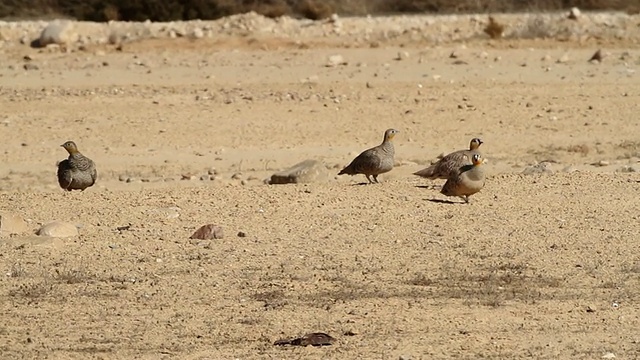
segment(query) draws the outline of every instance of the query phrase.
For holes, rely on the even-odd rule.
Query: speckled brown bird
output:
[[[378,175],[391,171],[394,166],[394,156],[395,152],[392,140],[399,131],[394,129],[387,129],[384,134],[383,142],[379,145],[364,151],[355,158],[351,163],[338,173],[338,175],[347,174],[349,175],[364,174],[370,183],[378,183]]]
[[[97,170],[93,161],[80,153],[76,145],[73,141],[68,141],[61,145],[69,154],[68,158],[60,162],[58,165],[57,175],[59,184],[63,189],[68,191],[75,190],[79,190],[83,191],[87,188],[95,184],[97,177]]]
[[[471,160],[474,154],[481,154],[478,149],[483,142],[480,138],[474,138],[470,141],[469,150],[459,150],[451,153],[445,156],[434,164],[413,174],[415,175],[434,180],[435,179],[447,179],[456,174],[461,166],[472,164]]]
[[[474,154],[472,157],[472,164],[460,167],[458,172],[449,178],[443,186],[441,190],[441,194],[448,196],[457,196],[463,199],[467,204],[469,201],[469,196],[473,195],[480,191],[485,186],[485,174],[482,166],[483,162],[482,156],[479,154]]]

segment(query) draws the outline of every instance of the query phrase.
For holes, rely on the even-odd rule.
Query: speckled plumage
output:
[[[370,183],[378,183],[377,176],[392,170],[394,166],[394,158],[395,152],[392,140],[398,131],[394,129],[387,129],[385,132],[383,142],[378,146],[365,150],[354,159],[351,163],[338,173],[338,175],[347,174],[349,175],[364,174]]]
[[[462,198],[467,204],[469,201],[469,196],[477,193],[485,186],[485,174],[482,166],[483,160],[480,154],[474,154],[472,157],[472,165],[465,165],[459,168],[458,172],[450,177],[443,186],[441,190],[441,194],[448,196],[457,196]]]
[[[79,152],[76,145],[73,141],[67,141],[62,146],[69,154],[68,158],[60,162],[58,165],[57,175],[59,184],[61,188],[68,191],[75,190],[79,190],[83,191],[87,188],[95,184],[97,177],[97,171],[94,162]]]
[[[480,138],[475,138],[470,141],[469,150],[458,150],[447,155],[434,164],[413,174],[415,175],[430,179],[447,179],[458,172],[460,167],[471,164],[471,160],[474,154],[481,154],[478,149],[483,142]]]

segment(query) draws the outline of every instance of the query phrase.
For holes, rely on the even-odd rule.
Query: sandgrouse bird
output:
[[[469,150],[459,150],[451,153],[445,156],[434,164],[426,168],[414,173],[414,175],[434,180],[435,179],[447,179],[453,175],[455,175],[462,166],[471,164],[473,155],[477,154],[481,155],[478,149],[483,142],[480,138],[473,138],[470,142]]]
[[[473,164],[460,167],[458,172],[450,177],[443,186],[441,190],[441,194],[448,196],[457,196],[463,199],[467,204],[469,201],[469,196],[473,195],[480,191],[485,186],[485,174],[482,166],[483,160],[481,154],[474,154],[471,159]]]
[[[379,145],[364,151],[360,154],[347,166],[338,173],[338,175],[347,174],[349,175],[364,174],[370,183],[378,183],[378,175],[391,171],[394,166],[394,147],[392,140],[399,131],[394,129],[387,129],[384,134],[383,142]]]
[[[94,162],[80,153],[76,145],[73,141],[68,141],[61,145],[69,154],[68,158],[60,162],[58,165],[57,175],[59,184],[61,188],[68,191],[75,190],[79,190],[83,191],[87,188],[95,184],[97,177],[97,171]]]

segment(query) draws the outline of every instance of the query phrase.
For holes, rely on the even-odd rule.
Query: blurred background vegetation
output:
[[[284,15],[314,19],[326,18],[334,13],[345,16],[352,15],[367,15],[430,13],[484,13],[507,12],[550,11],[570,8],[575,6],[583,10],[618,10],[633,13],[640,11],[640,0],[0,0],[0,18],[9,19],[24,19],[62,17],[88,21],[107,21],[111,20],[134,21],[165,21],[198,19],[207,20],[252,11],[270,17],[276,17]]]

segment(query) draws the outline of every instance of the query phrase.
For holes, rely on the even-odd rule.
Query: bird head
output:
[[[74,154],[79,152],[76,145],[73,141],[68,141],[61,145],[61,147],[62,147],[70,154]]]
[[[483,159],[481,155],[479,154],[474,154],[472,157],[472,162],[474,166],[477,166],[483,164]]]
[[[395,129],[387,129],[385,132],[384,137],[384,141],[391,141],[399,131]]]
[[[473,138],[470,143],[470,150],[474,150],[478,149],[483,142],[480,138]]]

